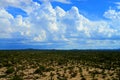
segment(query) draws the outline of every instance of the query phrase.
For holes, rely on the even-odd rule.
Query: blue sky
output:
[[[11,0],[13,1],[5,0],[1,0],[0,3],[0,49],[24,49],[28,48],[41,49],[116,49],[120,48],[120,1],[118,0],[18,0]]]

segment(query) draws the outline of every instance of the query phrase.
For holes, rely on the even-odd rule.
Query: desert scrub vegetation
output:
[[[23,80],[23,78],[19,77],[21,76],[15,75],[9,80]]]
[[[103,50],[1,50],[0,53],[0,80],[120,80],[120,51],[118,50],[109,50],[111,51]]]
[[[10,74],[16,71],[14,69],[13,67],[9,67],[6,71],[5,73],[8,74]]]

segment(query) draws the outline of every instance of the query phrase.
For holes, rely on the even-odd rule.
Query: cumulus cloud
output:
[[[115,2],[115,4],[116,4],[118,9],[120,9],[120,2]]]
[[[12,32],[12,24],[11,23],[13,19],[13,16],[6,11],[7,10],[1,9],[0,10],[0,25],[1,23],[0,28],[0,38],[5,37],[5,38],[10,37],[11,37],[10,33]]]
[[[115,10],[110,9],[104,13],[104,17],[105,17],[111,20],[106,20],[92,21],[87,18],[81,14],[79,12],[78,8],[74,6],[69,10],[68,11],[64,11],[63,9],[58,6],[55,8],[54,9],[49,1],[47,1],[41,4],[39,4],[30,0],[20,0],[18,1],[14,0],[8,1],[10,0],[1,0],[0,3],[0,34],[0,39],[6,38],[17,39],[15,38],[22,40],[20,41],[25,43],[24,44],[40,42],[53,43],[59,44],[57,43],[62,43],[61,45],[67,48],[73,48],[69,46],[75,46],[74,48],[79,48],[81,44],[81,46],[86,45],[90,46],[95,45],[99,45],[104,42],[103,46],[110,44],[110,41],[115,44],[116,44],[116,41],[111,41],[117,38],[118,39],[120,39],[120,12]],[[13,17],[13,15],[7,12],[5,8],[9,6],[12,6],[20,8],[26,12],[28,16],[26,17],[21,16],[23,15],[17,15],[17,17]],[[60,0],[62,1],[56,0],[52,0],[55,1],[67,3],[71,1],[68,0]],[[7,3],[5,5],[1,4],[3,3]]]
[[[0,3],[0,7],[15,6],[18,7],[28,5],[33,1],[31,0],[18,0],[20,1],[14,0],[1,0]]]
[[[117,11],[113,9],[109,9],[111,10],[106,11],[104,15],[106,18],[110,19],[110,22],[109,20],[108,25],[111,26],[109,27],[115,31],[113,33],[112,36],[113,34],[112,38],[120,38],[120,11]]]
[[[66,4],[71,4],[71,1],[69,0],[40,0],[38,1],[47,2],[58,2]]]
[[[106,11],[104,15],[105,17],[110,19],[115,20],[120,19],[120,12],[118,10],[118,12],[115,10],[109,9],[111,10]]]
[[[70,0],[52,0],[54,1],[63,3],[70,4],[71,3]]]

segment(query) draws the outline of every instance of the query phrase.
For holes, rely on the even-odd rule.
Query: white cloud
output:
[[[70,0],[52,0],[54,1],[63,3],[67,4],[71,4]]]
[[[33,40],[36,41],[40,42],[41,41],[45,41],[46,39],[46,32],[44,30],[40,30],[40,31],[37,36],[35,36]]]
[[[33,10],[38,8],[39,6],[40,8],[40,4],[36,3],[38,2],[34,2],[31,0],[18,0],[20,1],[14,0],[0,0],[0,8],[6,8],[10,6],[20,8],[24,11],[26,11],[29,16],[29,13],[33,11]]]
[[[2,7],[13,6],[18,7],[23,6],[31,4],[32,0],[18,0],[20,1],[14,0],[0,0],[0,7]]]
[[[58,6],[54,9],[51,4],[50,2],[45,2],[42,4],[41,5],[35,2],[34,2],[27,0],[26,0],[28,3],[22,0],[16,2],[16,0],[10,0],[12,1],[5,0],[1,0],[0,3],[6,3],[5,7],[3,4],[0,4],[1,8],[0,9],[0,38],[21,38],[19,39],[23,38],[24,43],[33,42],[52,42],[50,43],[58,42],[56,43],[62,42],[69,46],[72,45],[79,48],[80,44],[85,43],[85,45],[89,44],[90,45],[98,43],[97,45],[98,45],[102,42],[100,40],[103,40],[103,42],[106,42],[103,44],[107,45],[106,43],[110,43],[109,40],[111,40],[118,38],[119,40],[120,36],[120,12],[115,10],[113,10],[111,9],[105,12],[104,16],[111,20],[104,20],[96,21],[92,21],[80,14],[78,8],[74,6],[69,10],[68,11],[64,11],[63,9]],[[27,12],[28,16],[26,17],[22,17],[21,15],[17,15],[17,17],[13,17],[10,13],[8,13],[5,9],[6,6],[13,6],[18,7]],[[66,2],[68,0],[62,0],[62,2]],[[104,40],[109,39],[107,40],[109,41],[104,41]],[[92,40],[88,42],[87,41],[87,40]],[[98,41],[93,42],[95,41],[93,40],[98,40]],[[55,0],[57,1],[59,0]],[[23,5],[24,3],[24,7]],[[24,39],[25,37],[25,41]]]
[[[108,24],[111,28],[111,29],[115,30],[114,31],[113,35],[112,33],[113,37],[120,37],[120,11],[116,11],[116,10],[111,9],[107,11],[106,11],[104,15],[106,18],[110,19],[110,22],[109,20]]]
[[[64,16],[65,16],[66,12],[61,8],[58,6],[55,8],[56,14],[56,16],[60,18]]]
[[[120,2],[115,2],[115,4],[116,4],[118,9],[120,9]]]
[[[1,9],[0,10],[0,38],[6,37],[4,38],[11,37],[10,33],[12,32],[12,24],[11,23],[13,19],[13,16],[6,11],[7,10]]]
[[[120,19],[120,12],[118,10],[118,12],[115,10],[110,9],[109,11],[108,9],[107,13],[106,11],[104,15],[105,17],[113,20]]]
[[[120,5],[120,2],[115,2],[115,4]]]
[[[71,4],[71,1],[69,0],[40,0],[38,1],[47,2],[58,2],[66,4]]]

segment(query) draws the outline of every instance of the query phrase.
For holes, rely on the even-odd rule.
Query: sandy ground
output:
[[[47,68],[51,67],[55,70],[53,71],[47,71],[49,72],[43,71],[42,74],[36,73],[35,72],[38,68],[39,67],[33,68],[29,65],[29,67],[25,67],[27,68],[23,70],[19,70],[17,71],[17,75],[18,75],[22,76],[23,80],[112,80],[116,75],[115,71],[111,70],[105,70],[103,71],[102,69],[90,67],[89,66],[75,65],[74,66],[69,64],[68,66],[50,66],[48,67],[47,65]],[[10,76],[14,76],[14,73],[8,74],[5,73],[7,69],[6,67],[2,67],[4,68],[0,68],[0,80],[8,80],[12,77]],[[5,75],[6,75],[6,77],[1,77]]]

